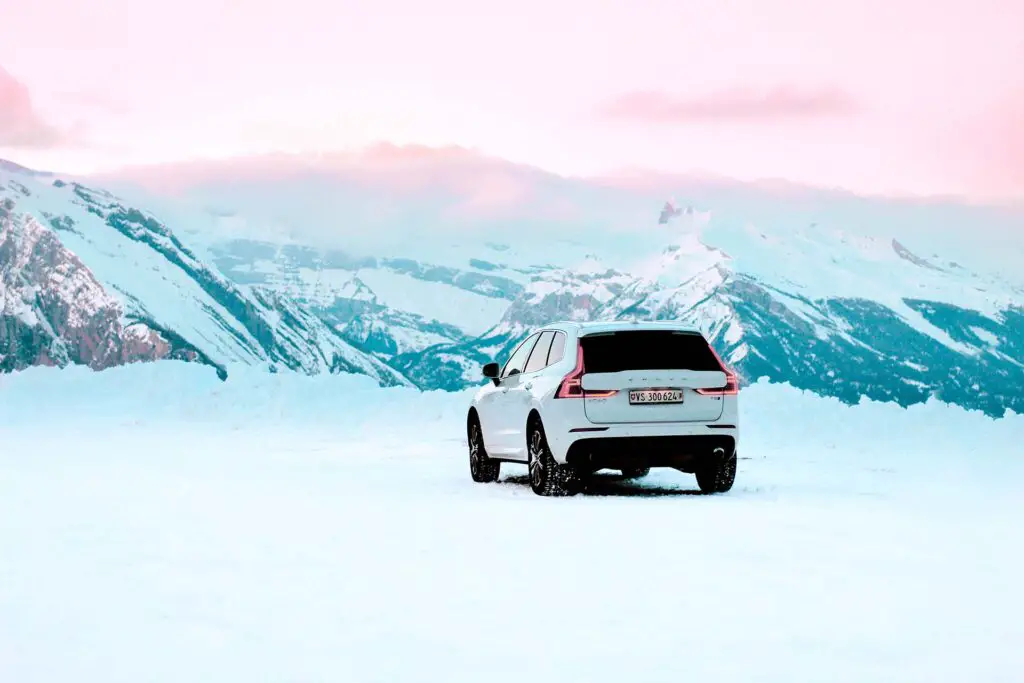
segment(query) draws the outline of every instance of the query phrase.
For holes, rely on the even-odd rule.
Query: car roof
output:
[[[701,330],[677,321],[648,321],[620,320],[618,321],[589,321],[585,322],[573,321],[558,321],[546,326],[548,328],[559,328],[575,330],[581,335],[605,332],[613,332],[631,330],[641,331],[656,330],[669,330],[697,334],[701,334]]]

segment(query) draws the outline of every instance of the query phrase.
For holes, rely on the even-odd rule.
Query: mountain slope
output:
[[[443,266],[407,258],[360,257],[339,249],[319,249],[297,244],[276,245],[267,241],[232,239],[209,246],[214,262],[233,280],[272,289],[300,303],[338,331],[349,342],[382,358],[420,350],[441,343],[457,343],[474,337],[490,328],[530,279],[528,274],[478,258],[467,261],[462,267]]]
[[[194,361],[198,354],[192,349],[173,346],[173,342],[143,323],[126,322],[121,302],[110,296],[80,260],[63,246],[53,233],[29,215],[13,215],[14,201],[3,198],[0,202],[0,371],[20,370],[33,365],[63,365],[75,363],[101,369],[130,362],[176,357]]]
[[[103,299],[106,324],[94,323],[88,335],[120,349],[127,344],[123,329],[144,337],[155,350],[144,351],[139,359],[155,359],[169,356],[192,359],[215,366],[223,377],[232,364],[255,365],[313,373],[341,370],[366,374],[386,385],[407,384],[406,380],[389,366],[351,346],[320,319],[270,289],[236,285],[191,250],[178,235],[154,217],[126,204],[107,192],[9,166],[0,167],[0,197],[4,202],[6,240],[11,244],[23,242],[26,230],[39,245],[50,245],[50,253],[33,272],[39,283],[23,288],[59,282],[55,273],[74,272],[89,283],[95,298]],[[34,312],[34,324],[29,326],[24,315],[16,328],[7,314],[5,323],[16,337],[37,336],[37,346],[51,336],[48,330],[62,308],[85,313],[88,300],[45,287],[56,300],[42,303]],[[136,358],[130,353],[120,358],[105,352],[100,356],[72,355],[62,360],[102,367]],[[5,299],[25,299],[27,292],[12,290],[13,275],[5,277]],[[10,270],[17,250],[10,248],[2,263]],[[57,361],[50,354],[38,362]]]

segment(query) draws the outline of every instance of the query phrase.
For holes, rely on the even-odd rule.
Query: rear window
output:
[[[580,340],[583,350],[586,373],[607,373],[624,371],[666,369],[673,370],[718,371],[722,369],[706,340],[698,334],[677,333],[668,331],[631,331],[609,334],[584,335]]]

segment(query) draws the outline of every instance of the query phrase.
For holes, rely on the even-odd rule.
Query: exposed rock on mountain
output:
[[[178,347],[141,322],[126,321],[120,301],[108,294],[85,265],[61,243],[55,234],[30,216],[13,214],[14,200],[0,199],[0,370],[9,371],[37,365],[85,364],[97,370],[136,361],[150,361],[173,357],[195,360],[195,350]]]

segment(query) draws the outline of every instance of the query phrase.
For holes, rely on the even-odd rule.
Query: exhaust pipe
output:
[[[725,450],[721,447],[716,447],[712,452],[713,456],[718,459],[724,459],[725,455]]]

